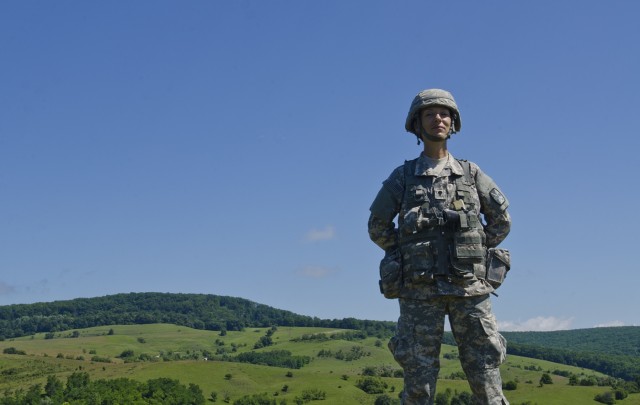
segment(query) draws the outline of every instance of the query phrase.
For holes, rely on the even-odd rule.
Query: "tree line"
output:
[[[628,381],[636,381],[640,386],[640,358],[637,354],[637,340],[633,341],[629,336],[633,337],[640,328],[636,327],[623,327],[616,331],[611,329],[618,328],[596,328],[573,333],[575,331],[541,332],[507,332],[503,333],[507,339],[507,354],[544,360],[567,365],[581,367],[600,372],[610,376]],[[603,336],[609,336],[612,332],[616,332],[618,343],[613,343],[615,339],[611,338],[615,353],[624,353],[621,342],[628,342],[627,354],[612,354],[605,351],[604,345],[599,343]],[[444,344],[457,345],[451,332],[446,332],[443,338]],[[571,343],[578,337],[584,341],[578,346],[581,350],[577,350]],[[545,343],[544,336],[548,336],[553,335],[551,347]],[[585,331],[592,331],[596,337],[587,340]],[[562,335],[567,337],[566,344],[562,345]],[[593,349],[586,342],[595,342]]]
[[[19,389],[14,392],[5,392],[4,397],[0,399],[0,405],[47,404],[80,403],[103,404],[142,404],[185,405],[204,405],[206,402],[202,391],[198,385],[191,384],[187,387],[177,380],[166,378],[151,379],[146,382],[140,382],[126,378],[120,378],[109,380],[91,380],[89,374],[85,372],[75,372],[68,377],[65,384],[55,376],[49,376],[45,385],[39,384],[32,385],[28,390]]]

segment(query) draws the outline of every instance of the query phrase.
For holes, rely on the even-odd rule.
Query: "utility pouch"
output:
[[[489,248],[487,255],[487,270],[486,281],[496,289],[501,286],[510,268],[511,263],[509,250],[498,248]]]
[[[483,247],[481,234],[475,230],[456,232],[454,239],[453,256],[456,261],[460,263],[481,263],[485,257],[486,253],[485,248]]]
[[[386,256],[381,260],[379,269],[380,273],[380,278],[379,283],[380,291],[386,298],[391,299],[398,298],[403,283],[402,276],[402,266],[400,253],[397,249],[385,255]]]

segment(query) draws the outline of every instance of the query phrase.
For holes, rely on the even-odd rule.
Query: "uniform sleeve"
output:
[[[394,170],[387,180],[385,180],[370,208],[371,213],[368,223],[368,230],[371,240],[386,251],[397,248],[398,242],[398,232],[393,221],[400,210],[402,196],[404,192],[404,178],[403,167],[401,166]]]
[[[511,226],[511,218],[507,210],[509,203],[506,197],[491,178],[483,172],[476,166],[477,170],[475,177],[476,185],[481,205],[481,212],[483,215],[486,223],[484,230],[487,238],[486,243],[487,247],[496,247],[506,238],[509,233]]]
[[[368,229],[369,235],[372,241],[381,248],[386,251],[393,250],[398,247],[398,237],[397,230],[393,221],[386,221],[379,218],[372,214],[371,213],[368,223]]]

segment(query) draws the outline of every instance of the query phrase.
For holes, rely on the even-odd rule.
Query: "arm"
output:
[[[487,237],[486,243],[488,247],[496,247],[505,239],[510,231],[511,223],[511,219],[508,212],[504,211],[495,215],[490,219],[485,213],[485,218],[487,222],[485,229],[485,233]]]
[[[476,166],[477,170],[475,177],[477,190],[481,205],[481,213],[483,214],[486,224],[484,228],[486,236],[486,243],[487,247],[497,247],[507,236],[511,227],[511,218],[507,210],[509,203],[507,199],[492,179],[484,173]]]
[[[398,245],[397,231],[393,222],[380,219],[373,214],[371,214],[368,221],[368,228],[369,236],[373,242],[381,248],[386,251],[397,249]]]
[[[394,170],[387,180],[385,180],[370,208],[371,214],[368,221],[368,230],[371,240],[387,252],[398,248],[398,232],[393,221],[400,210],[401,202],[404,191],[404,182],[403,165]]]

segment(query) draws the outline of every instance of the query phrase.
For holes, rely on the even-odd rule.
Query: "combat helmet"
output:
[[[442,106],[452,110],[452,133],[460,132],[461,124],[461,120],[459,111],[456,103],[451,93],[445,90],[439,89],[428,89],[422,91],[416,95],[411,104],[409,112],[406,119],[405,126],[406,131],[414,134],[420,139],[420,135],[415,130],[414,123],[420,110],[430,106]]]

